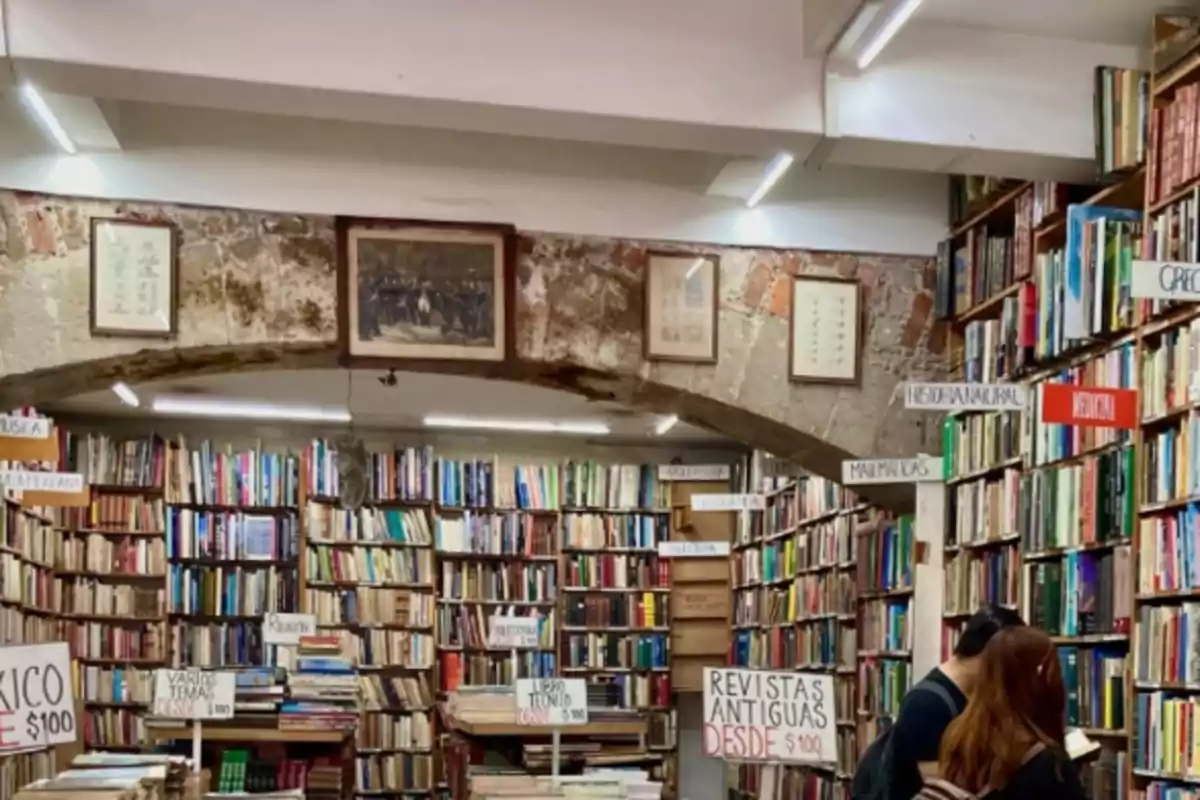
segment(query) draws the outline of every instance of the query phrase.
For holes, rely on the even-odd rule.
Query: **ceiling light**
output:
[[[762,179],[745,203],[747,208],[754,208],[779,181],[792,165],[794,158],[791,153],[781,152],[773,158],[767,167]]]
[[[694,262],[690,266],[685,276],[685,282],[690,281],[691,279],[696,273],[705,263],[705,258],[696,258]]]
[[[556,422],[540,420],[518,420],[484,419],[450,416],[431,415],[424,418],[425,427],[543,433],[586,434],[605,435],[611,432],[608,424],[596,422]]]
[[[141,404],[137,395],[128,385],[123,382],[116,382],[111,387],[112,390],[125,405],[136,408]]]
[[[669,431],[678,423],[679,419],[677,415],[671,415],[660,419],[655,428],[655,435],[661,436]]]
[[[32,84],[26,83],[21,86],[21,93],[24,100],[37,116],[42,124],[63,150],[69,154],[75,154],[78,150],[38,90]]]
[[[327,408],[248,401],[204,398],[163,396],[154,398],[152,405],[153,412],[161,414],[243,419],[324,422],[348,422],[352,419],[349,411],[343,408]]]
[[[891,15],[858,57],[857,63],[858,69],[865,69],[880,53],[912,16],[921,4],[922,0],[902,0],[901,4]]]

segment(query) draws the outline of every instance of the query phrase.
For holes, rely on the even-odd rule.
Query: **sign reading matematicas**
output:
[[[960,411],[981,410],[985,411],[1014,410],[1019,411],[1026,408],[1027,394],[1026,387],[1018,384],[959,383],[910,383],[905,384],[905,405],[907,409],[920,410]]]
[[[891,484],[925,482],[940,482],[944,480],[943,461],[942,457],[921,456],[914,458],[846,460],[842,464],[842,485]]]
[[[1134,260],[1131,267],[1130,282],[1131,294],[1133,298],[1195,301],[1200,299],[1200,264],[1158,261]]]

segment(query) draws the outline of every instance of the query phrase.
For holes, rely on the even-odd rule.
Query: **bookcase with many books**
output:
[[[732,550],[734,628],[729,665],[745,668],[828,672],[834,679],[839,758],[837,765],[785,768],[775,774],[783,797],[848,797],[849,781],[858,757],[857,691],[858,657],[856,622],[860,619],[856,596],[856,555],[860,544],[854,527],[867,510],[848,490],[819,476],[801,475],[764,478],[759,486],[765,497],[765,510],[748,512]],[[739,791],[748,796],[760,792],[761,767],[747,764],[733,767],[732,781]]]

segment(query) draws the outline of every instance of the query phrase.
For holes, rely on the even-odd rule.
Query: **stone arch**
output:
[[[901,455],[936,449],[940,436],[925,417],[901,409],[897,389],[901,381],[937,372],[945,333],[931,320],[932,262],[922,258],[703,246],[721,256],[720,353],[715,366],[649,362],[642,356],[642,280],[648,249],[689,249],[679,244],[521,232],[517,262],[515,318],[517,359],[501,365],[451,363],[396,365],[404,368],[528,382],[660,412],[668,412],[786,458],[816,473],[837,479],[845,457]],[[337,365],[333,217],[79,199],[0,191],[0,408],[31,404],[105,387],[117,378],[132,382],[237,370],[328,368]],[[179,230],[179,331],[174,341],[91,337],[88,325],[88,219],[115,216],[169,221]],[[798,385],[787,380],[788,307],[792,275],[809,273],[857,277],[863,286],[866,322],[861,386]],[[878,486],[869,497],[901,511],[912,506],[911,488]]]

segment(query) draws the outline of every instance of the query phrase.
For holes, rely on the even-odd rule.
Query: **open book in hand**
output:
[[[1101,745],[1088,737],[1081,729],[1076,728],[1067,730],[1064,744],[1069,758],[1073,761],[1085,761],[1097,755],[1101,749]]]

